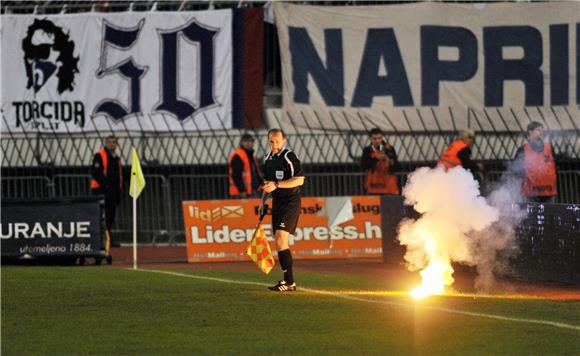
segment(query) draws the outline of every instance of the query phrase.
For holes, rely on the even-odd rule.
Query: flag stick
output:
[[[133,198],[133,269],[137,269],[137,213],[136,215],[137,209],[137,198],[135,195]],[[133,192],[137,192],[137,179],[132,179],[133,181]],[[135,173],[132,174],[135,176]]]
[[[267,206],[266,202],[268,198],[268,193],[267,193],[263,191],[262,194],[261,203],[259,213],[259,222],[258,224],[262,222],[263,219],[266,214],[268,209],[268,204]]]

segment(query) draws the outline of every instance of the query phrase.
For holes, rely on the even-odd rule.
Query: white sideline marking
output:
[[[378,304],[393,305],[435,311],[485,318],[507,321],[546,325],[564,329],[568,329],[580,331],[580,326],[546,320],[517,318],[492,314],[478,313],[453,309],[439,307],[423,306],[414,304],[410,304],[381,300],[375,300],[362,298],[349,295],[338,294],[331,291],[320,290],[300,287],[298,291],[303,291],[316,294],[326,295],[349,300]],[[129,269],[132,271],[147,272],[170,275],[188,278],[213,281],[231,284],[237,284],[261,286],[269,286],[269,284],[256,282],[242,281],[219,278],[214,277],[200,276],[167,271],[147,269]]]

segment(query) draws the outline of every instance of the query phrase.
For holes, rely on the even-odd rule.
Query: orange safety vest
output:
[[[233,172],[231,165],[232,160],[236,155],[240,157],[243,163],[243,167],[242,177],[244,184],[245,188],[245,192],[250,195],[252,194],[252,175],[251,170],[250,159],[246,151],[241,147],[239,147],[232,153],[228,161],[229,165],[229,192],[230,196],[239,196],[241,193],[237,187],[234,181],[232,176]],[[254,159],[255,164],[257,171],[259,168],[258,163],[255,156],[251,158]]]
[[[105,176],[107,175],[108,161],[108,156],[106,150],[103,148],[97,152],[100,154],[102,160],[103,166],[103,172]],[[118,159],[119,173],[119,177],[120,187],[122,188],[123,184],[122,169],[121,161],[119,160]],[[97,180],[93,178],[91,181],[90,186],[91,189],[96,189],[100,188],[100,184]]]
[[[524,163],[525,177],[522,183],[522,194],[525,196],[553,196],[557,194],[556,173],[555,164],[551,147],[548,143],[544,143],[544,150],[538,153],[532,149],[528,143],[523,144],[524,154]]]
[[[390,164],[388,160],[379,160],[373,169],[367,170],[365,178],[365,187],[368,193],[373,194],[387,194],[398,195],[400,192],[396,176],[390,172]],[[380,152],[373,149],[371,151],[371,157],[375,158]]]
[[[458,155],[460,151],[468,146],[463,140],[457,140],[451,143],[451,144],[438,160],[437,165],[441,165],[444,166],[446,171],[451,168],[462,165]]]

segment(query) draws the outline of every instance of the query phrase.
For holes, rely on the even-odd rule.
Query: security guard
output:
[[[527,140],[518,150],[516,154],[515,165],[516,175],[522,179],[522,183],[521,188],[522,194],[528,202],[541,202],[554,203],[557,193],[557,182],[556,169],[553,151],[551,146],[548,142],[544,140],[544,128],[542,124],[533,120],[527,127]]]
[[[231,155],[228,162],[229,168],[229,193],[230,197],[238,198],[249,197],[255,195],[257,189],[262,183],[261,170],[253,150],[254,138],[249,134],[245,134],[241,136],[240,146]]]
[[[288,241],[289,234],[294,234],[301,209],[301,188],[305,179],[300,162],[295,153],[286,147],[286,136],[282,130],[277,128],[269,130],[268,141],[270,151],[265,158],[264,176],[265,181],[262,187],[265,193],[272,193],[272,227],[276,242],[278,257],[283,273],[283,279],[268,289],[279,292],[296,291],[296,285],[294,281],[292,269],[293,261]]]
[[[374,128],[369,133],[371,144],[363,149],[361,160],[362,169],[365,173],[365,180],[364,184],[367,194],[383,194],[398,195],[400,192],[397,177],[393,174],[398,167],[397,155],[393,146],[385,142],[383,132],[378,128]]]
[[[105,198],[105,212],[106,228],[111,238],[111,246],[116,247],[120,246],[119,242],[110,235],[114,222],[116,208],[120,203],[123,186],[122,166],[120,157],[116,155],[117,141],[116,137],[111,135],[106,138],[104,146],[94,156],[91,171],[92,179],[90,185],[91,190],[93,195],[103,195]]]
[[[444,167],[446,171],[457,166],[461,166],[472,173],[473,177],[481,184],[481,179],[479,174],[483,169],[483,165],[475,162],[471,159],[471,148],[475,142],[475,132],[471,129],[460,130],[458,139],[452,143],[442,155],[436,165]]]

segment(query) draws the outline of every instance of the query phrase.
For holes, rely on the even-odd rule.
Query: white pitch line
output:
[[[478,313],[453,309],[438,307],[425,306],[381,300],[366,299],[354,296],[335,293],[331,291],[313,289],[300,287],[300,291],[331,296],[348,300],[379,304],[401,306],[411,308],[428,310],[484,318],[494,319],[498,320],[516,322],[545,325],[551,326],[559,328],[580,331],[580,326],[546,320],[518,318],[492,314]],[[168,271],[147,269],[130,269],[131,271],[148,272],[175,276],[196,279],[213,281],[231,284],[237,284],[261,286],[269,286],[269,284],[256,282],[242,281],[211,277],[180,273]]]

